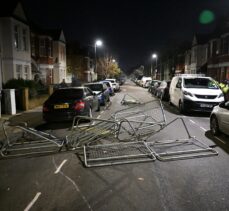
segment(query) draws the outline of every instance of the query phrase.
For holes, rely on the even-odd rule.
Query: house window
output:
[[[18,79],[22,78],[22,65],[16,65],[16,78]]]
[[[218,42],[214,41],[212,43],[212,56],[215,56],[216,55],[217,47],[217,43]]]
[[[222,46],[223,44],[222,49],[222,54],[228,54],[229,40],[229,36],[223,38],[223,41]]]
[[[46,56],[45,42],[45,39],[41,38],[40,41],[40,56]]]
[[[24,29],[22,31],[22,50],[25,51],[27,50],[27,31],[28,30]]]
[[[61,61],[64,61],[65,57],[65,47],[61,46],[60,51],[60,57]]]
[[[19,28],[16,24],[14,27],[14,47],[17,49],[19,49],[20,45],[19,40],[20,40],[19,35]]]
[[[29,66],[24,66],[24,79],[28,80],[29,78]]]
[[[33,35],[31,38],[31,53],[34,57],[35,55],[35,38]]]
[[[53,57],[52,44],[52,42],[51,39],[48,43],[48,55],[49,57]]]

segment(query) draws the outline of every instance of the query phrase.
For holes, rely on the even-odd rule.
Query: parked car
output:
[[[219,104],[219,105],[214,107],[211,113],[210,118],[210,128],[213,135],[219,135],[221,131],[222,132],[228,135],[229,135],[229,101],[226,101]]]
[[[160,85],[156,90],[156,96],[160,98],[161,100],[165,100],[168,101],[169,99],[169,89],[171,81],[167,80],[163,80],[165,81],[162,81]]]
[[[99,81],[107,85],[107,88],[108,86],[110,96],[116,95],[115,94],[114,89],[111,82],[109,81]]]
[[[206,77],[202,75],[194,74],[181,74],[181,75],[173,77],[171,83],[169,92],[170,96],[170,102],[174,105],[179,108],[180,113],[185,113],[186,111],[190,111],[211,112],[213,107],[224,101],[224,96],[220,88],[215,84],[214,80],[210,77]]]
[[[151,90],[155,83],[160,82],[159,80],[152,80],[149,85],[148,90],[148,92],[152,93]]]
[[[97,95],[99,99],[100,105],[106,105],[106,102],[110,102],[110,97],[109,90],[106,84],[102,82],[97,82],[95,83],[88,83],[84,84],[84,86],[89,88]]]
[[[115,80],[117,79],[111,78],[106,78],[105,81],[110,81],[112,83],[112,87],[113,87],[115,92],[119,91],[120,89],[119,83]]]
[[[145,87],[146,82],[152,80],[152,78],[150,77],[143,76],[140,81],[139,84],[140,86]]]
[[[154,83],[151,87],[151,94],[156,96],[156,91],[159,86],[160,86],[161,82],[162,81],[158,81]]]
[[[144,88],[148,88],[152,80],[146,80],[145,84],[143,86]]]
[[[85,87],[70,87],[68,88],[64,88],[56,90],[44,103],[43,106],[43,119],[47,122],[55,122],[62,121],[73,120],[74,117],[78,115],[92,117],[92,111],[96,110],[99,111],[100,109],[99,99],[98,98],[89,88]]]

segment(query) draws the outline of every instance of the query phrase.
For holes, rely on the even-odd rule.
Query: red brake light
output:
[[[81,101],[76,101],[73,106],[73,107],[75,110],[79,110],[84,109],[85,105],[85,102],[80,100]]]

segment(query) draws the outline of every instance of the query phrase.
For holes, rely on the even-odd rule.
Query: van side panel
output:
[[[178,77],[173,77],[171,83],[169,92],[170,96],[170,100],[172,104],[177,105],[176,100],[176,94],[177,96],[176,91],[176,85],[178,81]]]

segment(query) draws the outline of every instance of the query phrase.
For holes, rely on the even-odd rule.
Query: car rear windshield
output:
[[[103,89],[101,88],[103,88],[102,84],[85,84],[85,86],[89,88],[93,91],[102,91]]]
[[[218,87],[213,80],[211,80],[207,78],[191,78],[189,79],[184,79],[184,87],[187,88],[198,88],[213,89],[218,89]]]
[[[58,89],[60,90],[56,90],[50,97],[50,99],[54,100],[55,98],[55,100],[66,99],[79,99],[83,97],[83,89]]]

